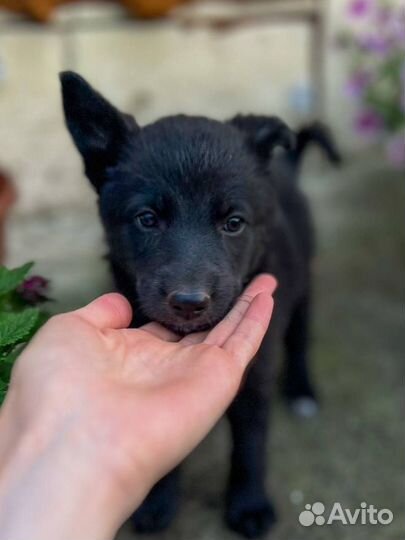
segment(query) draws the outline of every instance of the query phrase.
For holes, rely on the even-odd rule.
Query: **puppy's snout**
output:
[[[207,310],[211,302],[211,298],[205,291],[198,290],[194,291],[174,291],[168,295],[168,303],[175,314],[185,319],[191,319],[197,317]]]

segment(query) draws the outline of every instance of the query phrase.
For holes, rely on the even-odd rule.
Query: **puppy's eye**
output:
[[[140,228],[145,229],[150,229],[154,228],[158,226],[158,219],[155,213],[151,211],[144,211],[142,212],[135,217],[136,221]]]
[[[245,222],[243,218],[239,216],[231,216],[224,225],[223,228],[224,232],[225,232],[229,234],[236,234],[240,232],[244,229],[245,225]]]

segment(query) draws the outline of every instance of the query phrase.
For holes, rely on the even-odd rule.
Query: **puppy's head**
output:
[[[105,229],[113,263],[136,294],[144,315],[181,334],[210,328],[225,315],[249,278],[257,271],[266,252],[267,242],[275,212],[274,197],[264,172],[264,164],[274,146],[290,144],[290,131],[277,118],[257,119],[239,116],[228,124],[200,117],[173,116],[140,128],[132,117],[118,111],[78,75],[67,71],[61,75],[64,108],[67,126],[83,159],[86,174],[98,193],[100,213]]]

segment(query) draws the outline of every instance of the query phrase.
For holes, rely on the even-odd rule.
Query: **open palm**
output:
[[[20,357],[14,370],[8,401],[15,401],[22,422],[40,422],[43,435],[57,431],[55,424],[64,421],[67,426],[74,417],[78,449],[87,452],[101,467],[112,473],[128,501],[128,513],[137,501],[131,500],[135,480],[150,487],[162,476],[181,461],[207,433],[223,413],[237,392],[245,368],[258,349],[271,317],[275,279],[264,274],[253,281],[224,320],[209,332],[194,334],[181,338],[156,323],[150,323],[138,329],[128,329],[132,314],[129,304],[122,296],[114,293],[103,296],[82,309],[53,317],[43,328]]]

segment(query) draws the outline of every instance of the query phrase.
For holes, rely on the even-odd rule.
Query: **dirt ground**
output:
[[[321,412],[312,420],[299,420],[286,411],[279,395],[275,399],[268,459],[271,464],[267,483],[278,509],[279,521],[267,538],[273,540],[399,540],[405,539],[405,426],[399,412],[404,404],[405,314],[405,176],[403,172],[392,172],[378,156],[366,155],[335,171],[317,163],[307,165],[303,185],[312,202],[317,224],[319,244],[315,268],[316,307],[313,334],[313,365],[322,401]],[[222,521],[224,489],[230,445],[227,423],[222,422],[184,464],[182,507],[174,524],[167,532],[149,538],[153,540],[237,540],[237,536],[226,530]],[[54,279],[55,311],[79,305],[107,288],[107,271],[97,252],[92,252],[90,238],[102,238],[94,217],[86,215],[70,218],[61,225],[61,216],[40,216],[37,229],[25,222],[14,228],[14,239],[24,238],[26,244],[37,245],[43,228],[47,226],[47,236],[57,238],[57,246],[62,246],[60,229],[78,251],[67,267],[63,252],[58,260],[48,261],[44,253],[39,258],[38,270]],[[377,507],[390,509],[394,515],[393,523],[387,526],[367,525],[345,526],[340,524],[306,527],[299,525],[298,518],[306,503],[325,503],[328,512],[336,501],[353,511],[364,501]],[[129,526],[125,525],[116,540],[136,539]],[[51,240],[43,249],[53,250]]]

